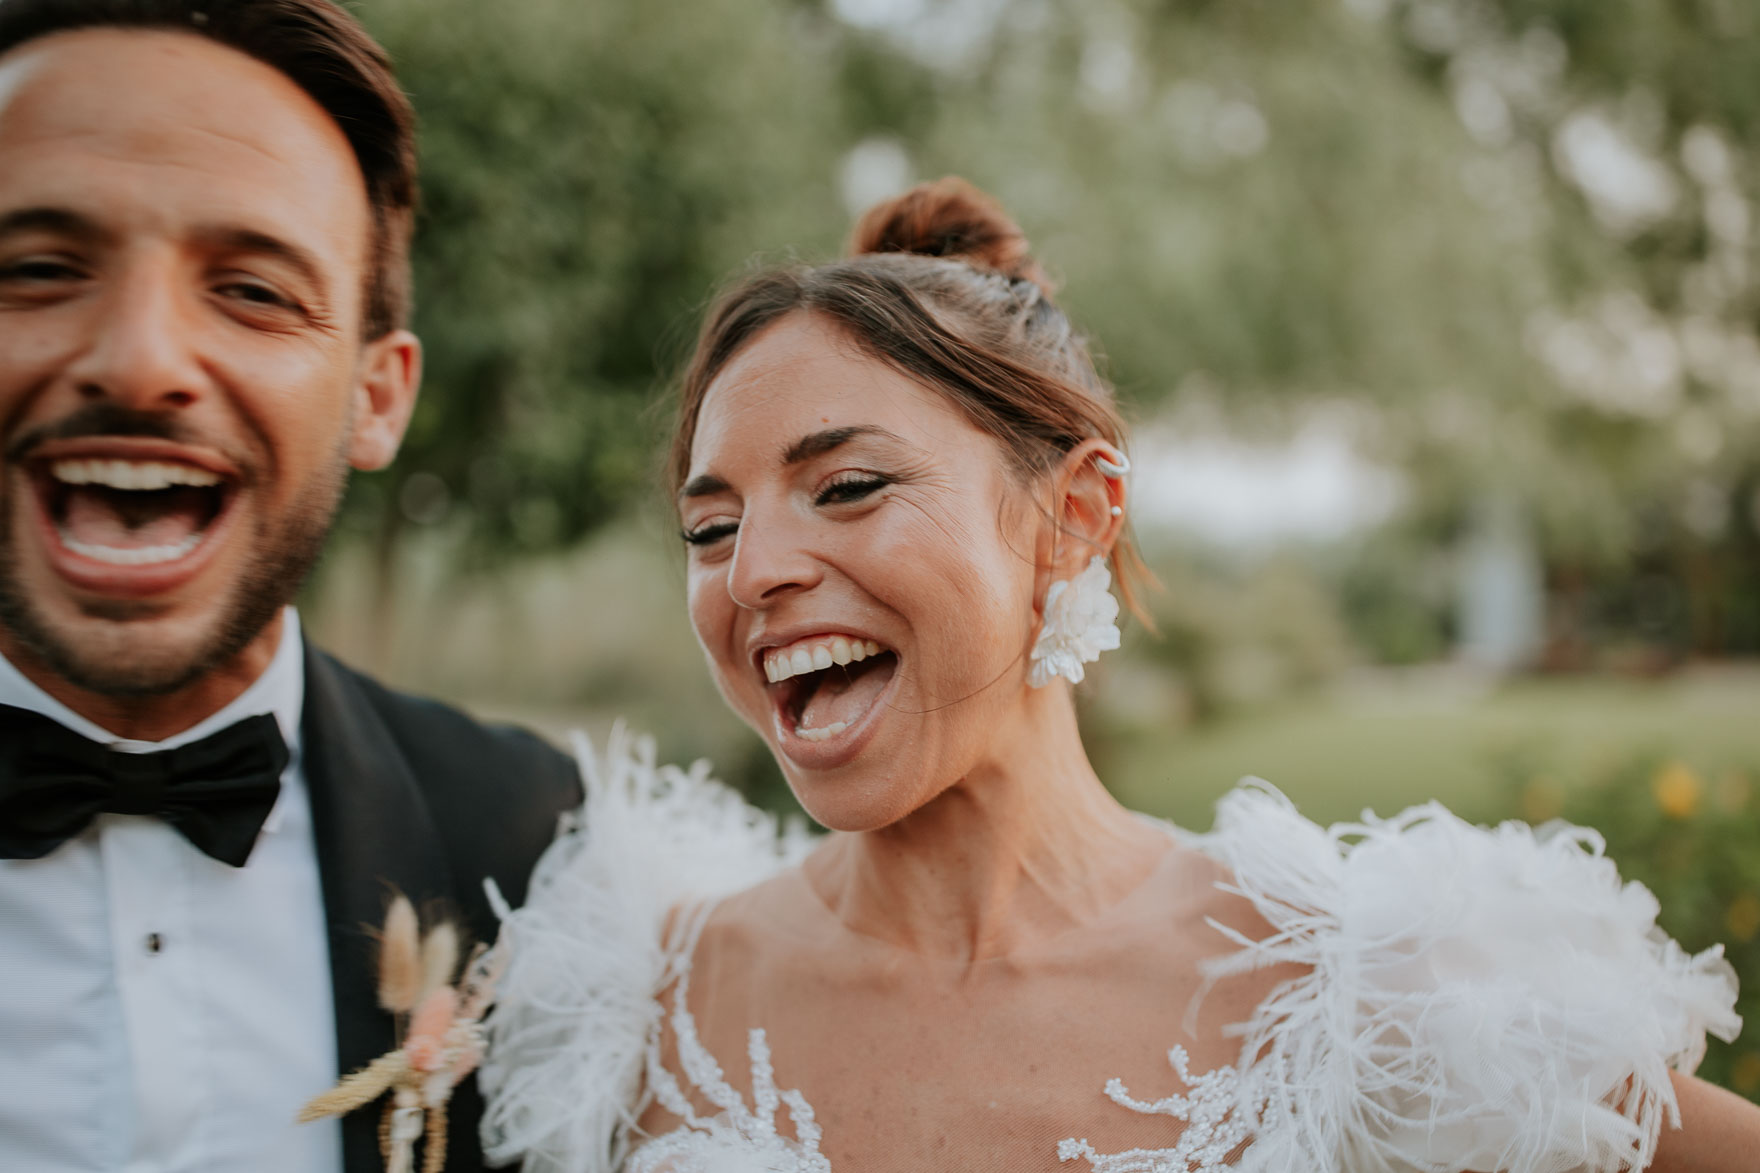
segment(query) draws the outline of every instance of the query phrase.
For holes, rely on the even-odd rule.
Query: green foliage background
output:
[[[392,48],[422,120],[424,203],[416,252],[417,326],[427,345],[427,388],[401,461],[385,479],[361,483],[356,516],[391,543],[409,521],[451,521],[469,537],[469,553],[517,554],[563,548],[602,525],[649,487],[656,433],[651,406],[695,311],[717,283],[765,241],[823,245],[835,223],[830,112],[821,100],[831,65],[801,53],[786,9],[727,0],[696,0],[686,14],[665,5],[530,0],[499,6],[468,0],[377,0],[363,14]]]
[[[1750,218],[1760,18],[1743,0],[1344,0],[1297,6],[1265,0],[897,0],[899,19],[853,24],[822,0],[479,4],[468,0],[361,0],[362,15],[393,50],[423,117],[427,202],[416,254],[429,384],[403,459],[387,476],[360,481],[351,518],[391,551],[411,523],[447,522],[475,554],[565,549],[647,494],[665,412],[653,407],[710,291],[754,257],[831,255],[852,215],[839,199],[837,169],[852,147],[878,139],[901,148],[915,177],[962,173],[1001,196],[1066,283],[1064,300],[1096,333],[1123,393],[1145,415],[1196,402],[1250,433],[1279,434],[1318,406],[1348,405],[1368,451],[1412,473],[1418,499],[1407,520],[1434,540],[1489,486],[1519,495],[1543,526],[1549,549],[1593,569],[1620,568],[1646,553],[1674,560],[1687,497],[1745,518],[1759,478],[1752,457],[1760,421]],[[1671,185],[1673,200],[1656,214],[1612,225],[1564,146],[1583,130],[1615,137]],[[1621,401],[1589,375],[1561,380],[1545,338],[1568,335],[1630,367],[1618,336],[1656,325],[1676,372],[1645,402]],[[1760,648],[1760,625],[1734,617],[1730,593],[1757,583],[1732,533],[1686,535],[1725,565],[1685,643]],[[1683,453],[1672,424],[1716,437]],[[1694,142],[1718,157],[1719,178],[1694,163]]]

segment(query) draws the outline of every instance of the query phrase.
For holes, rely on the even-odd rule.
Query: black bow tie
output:
[[[160,752],[122,753],[77,734],[43,714],[0,704],[0,858],[39,859],[85,829],[98,813],[138,814],[161,817],[211,858],[242,868],[276,800],[289,754],[273,716],[256,715],[199,741]]]

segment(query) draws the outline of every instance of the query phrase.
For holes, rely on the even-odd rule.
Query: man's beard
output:
[[[140,697],[173,694],[240,654],[293,599],[321,555],[341,501],[347,473],[346,461],[339,453],[333,465],[319,474],[318,482],[296,497],[300,503],[275,526],[263,520],[254,535],[232,534],[227,541],[251,540],[254,549],[241,573],[230,583],[228,596],[214,601],[220,616],[194,646],[146,656],[145,649],[130,649],[127,622],[150,619],[156,609],[151,603],[119,600],[85,606],[86,621],[105,624],[113,630],[98,639],[65,638],[36,610],[17,574],[13,509],[0,493],[0,625],[56,676],[85,691],[112,697]]]

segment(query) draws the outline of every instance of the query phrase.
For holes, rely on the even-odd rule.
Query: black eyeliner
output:
[[[815,496],[814,501],[817,506],[841,503],[852,503],[863,499],[893,483],[892,479],[876,474],[849,474],[847,479],[834,481],[821,489]],[[856,490],[851,496],[839,496],[840,490]]]
[[[698,546],[710,544],[737,531],[737,525],[730,523],[717,523],[701,527],[695,530],[680,529],[679,534],[682,540],[688,544]]]

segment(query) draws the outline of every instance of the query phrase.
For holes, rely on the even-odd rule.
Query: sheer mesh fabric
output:
[[[1207,1173],[1234,1165],[1252,1128],[1241,1087],[1229,1064],[1239,1048],[1208,1014],[1200,1027],[1183,1019],[1203,983],[1195,958],[1221,951],[1227,941],[1195,916],[1182,925],[1170,912],[1185,891],[1212,889],[1209,862],[1176,849],[1110,917],[1043,956],[1009,960],[942,985],[888,945],[847,933],[792,872],[718,908],[677,982],[664,994],[645,1073],[652,1104],[641,1121],[651,1140],[637,1139],[627,1173],[687,1173],[774,1169],[791,1173],[880,1173],[937,1168],[1014,1173],[1062,1169],[1100,1173]],[[1234,981],[1205,997],[1221,1015],[1251,1005],[1281,974]],[[1153,935],[1158,946],[1133,950],[1124,943]],[[814,957],[838,957],[814,980]]]

